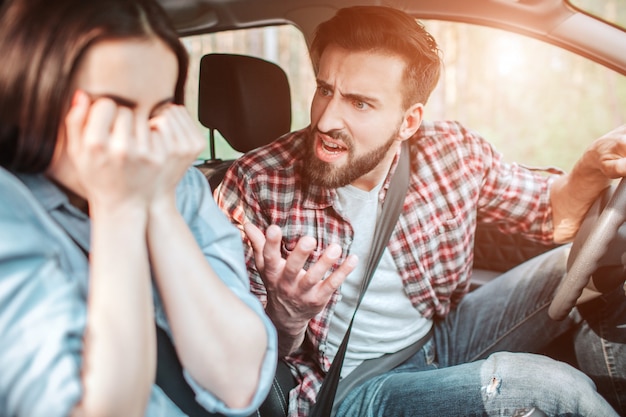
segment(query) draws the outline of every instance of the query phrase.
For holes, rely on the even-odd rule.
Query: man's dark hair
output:
[[[159,39],[167,45],[177,56],[179,71],[173,99],[178,104],[184,103],[184,88],[188,65],[188,55],[162,8],[153,0],[6,0],[0,10],[0,56],[3,62],[0,66],[0,165],[17,172],[43,172],[49,165],[53,155],[59,130],[70,104],[75,73],[86,51],[97,42],[107,40],[130,39]]]
[[[388,7],[378,6],[356,6],[340,9],[334,17],[318,26],[310,49],[311,57],[316,74],[318,72],[320,59],[326,47],[331,43],[349,51],[367,51],[387,53],[399,56],[406,62],[404,78],[406,86],[403,102],[405,109],[416,103],[425,103],[438,82],[441,66],[440,52],[435,40],[418,21],[402,11]]]

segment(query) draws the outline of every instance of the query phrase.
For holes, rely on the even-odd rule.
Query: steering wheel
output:
[[[610,187],[596,200],[588,212],[574,241],[568,259],[567,272],[556,291],[555,295],[548,312],[550,317],[555,320],[561,320],[565,318],[576,304],[594,296],[587,287],[593,275],[592,283],[597,287],[607,286],[602,284],[605,279],[604,274],[598,272],[608,268],[613,270],[610,280],[613,281],[608,285],[614,288],[614,281],[623,281],[626,258],[626,227],[621,227],[626,220],[626,177],[621,179],[617,187]]]

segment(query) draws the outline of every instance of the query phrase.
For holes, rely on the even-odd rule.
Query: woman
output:
[[[161,8],[152,0],[59,0],[14,0],[4,4],[0,23],[0,129],[0,379],[0,416],[185,415],[154,381],[157,365],[156,333],[163,332],[170,338],[198,403],[210,411],[230,415],[249,415],[266,396],[274,373],[276,357],[275,332],[257,300],[249,294],[240,236],[214,205],[206,180],[197,170],[188,168],[203,148],[204,140],[182,105],[187,66],[187,55]]]

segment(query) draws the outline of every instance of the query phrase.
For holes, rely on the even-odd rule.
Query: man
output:
[[[552,339],[582,322],[577,311],[562,323],[549,320],[546,310],[563,273],[565,251],[549,253],[521,270],[467,295],[476,223],[498,223],[504,232],[519,233],[543,242],[565,242],[573,237],[590,204],[612,179],[626,174],[626,127],[618,128],[594,143],[568,176],[544,176],[505,162],[482,138],[455,122],[423,122],[424,106],[439,77],[440,59],[436,42],[412,17],[393,9],[381,7],[355,7],[342,10],[318,28],[310,49],[318,84],[311,108],[311,124],[241,158],[232,166],[216,194],[217,202],[249,240],[247,259],[253,292],[262,300],[279,333],[279,354],[288,362],[299,385],[291,392],[289,416],[307,415],[350,321],[368,258],[380,203],[384,200],[404,141],[410,141],[411,179],[402,213],[356,316],[342,372],[344,378],[365,361],[395,352],[424,339],[423,349],[394,370],[370,379],[349,392],[340,404],[336,415],[510,415],[527,401],[550,414],[612,414],[604,408],[584,408],[594,394],[580,388],[586,384],[575,371],[547,358],[524,354],[502,355],[500,351],[536,352]],[[558,382],[561,374],[569,374],[568,382]]]

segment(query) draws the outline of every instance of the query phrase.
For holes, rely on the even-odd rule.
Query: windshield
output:
[[[613,24],[619,26],[624,29],[626,29],[626,0],[606,0],[602,1],[594,0],[569,0],[570,4],[584,12],[588,13]]]

